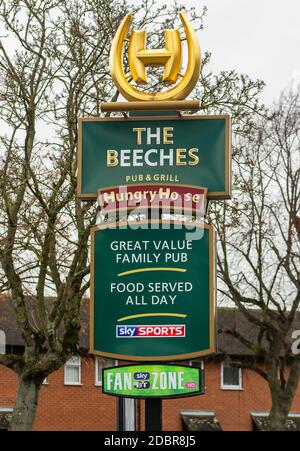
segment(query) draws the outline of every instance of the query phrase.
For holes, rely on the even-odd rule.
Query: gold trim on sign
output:
[[[198,111],[200,108],[200,100],[190,100],[168,101],[151,101],[142,101],[120,102],[101,102],[100,106],[101,112],[118,112],[141,111],[145,112],[148,111],[182,111],[186,110],[191,111]]]
[[[120,273],[117,274],[118,277],[120,277],[131,274],[144,272],[151,271],[170,271],[179,272],[183,273],[187,271],[187,269],[177,268],[139,268],[141,269],[136,269],[127,271]]]
[[[91,249],[90,270],[90,352],[91,354],[95,354],[94,345],[94,255],[95,237],[95,233],[93,228],[91,228]]]
[[[215,341],[215,320],[216,298],[216,273],[215,262],[216,264],[215,255],[215,230],[212,225],[211,231],[209,235],[209,245],[210,249],[209,253],[210,259],[209,265],[210,269],[210,276],[209,280],[210,288],[210,321],[213,321],[213,328],[210,322],[210,340],[211,346],[215,347],[216,342]]]
[[[146,314],[140,314],[132,315],[120,318],[116,321],[121,322],[130,319],[132,319],[144,317],[173,317],[186,318],[187,316],[186,314],[168,313],[150,313]]]

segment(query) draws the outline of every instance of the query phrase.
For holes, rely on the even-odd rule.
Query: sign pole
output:
[[[141,430],[141,399],[139,398],[137,399],[136,400],[136,431],[140,432]]]
[[[117,418],[118,430],[119,432],[123,432],[125,430],[124,425],[124,399],[122,398],[117,398]]]
[[[118,431],[124,432],[125,431],[136,431],[136,418],[135,405],[135,401],[129,398],[119,397],[117,399],[117,419]]]
[[[162,399],[160,398],[146,398],[145,401],[145,430],[148,431],[162,431]]]
[[[84,201],[97,200],[105,218],[115,219],[91,228],[91,252],[90,353],[111,359],[152,363],[104,368],[102,392],[117,397],[117,422],[119,431],[141,430],[140,400],[145,398],[145,431],[162,431],[162,401],[172,397],[193,396],[204,393],[204,374],[199,369],[176,365],[163,365],[159,363],[200,358],[216,353],[215,330],[215,248],[214,227],[205,222],[208,200],[230,199],[231,195],[231,160],[230,117],[226,115],[210,116],[182,115],[180,111],[198,111],[200,102],[185,100],[199,80],[201,68],[201,53],[196,34],[182,10],[179,14],[184,30],[188,48],[188,60],[185,71],[181,76],[182,40],[179,30],[168,30],[171,47],[153,50],[137,50],[136,33],[128,34],[133,17],[128,13],[120,24],[112,43],[110,54],[110,70],[114,83],[127,102],[110,102],[101,104],[101,112],[122,112],[125,117],[80,118],[78,130],[78,154],[77,197]],[[146,66],[164,66],[164,80],[175,86],[161,92],[146,92],[131,85],[123,66],[124,41],[129,41],[132,50],[127,56],[132,81],[147,83]],[[138,227],[130,227],[129,212],[137,216]],[[149,218],[141,219],[140,214],[144,215],[148,208]],[[185,219],[186,215],[193,216],[196,221]],[[176,219],[177,213],[184,218]]]

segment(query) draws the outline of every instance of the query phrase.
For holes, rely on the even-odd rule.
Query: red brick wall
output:
[[[116,398],[102,394],[102,388],[95,385],[95,362],[91,359],[89,360],[82,360],[81,367],[81,386],[68,386],[64,385],[64,367],[55,372],[48,377],[48,385],[43,385],[40,392],[38,410],[34,428],[36,430],[114,430],[116,427]],[[0,407],[13,407],[17,388],[17,379],[14,373],[0,365]]]
[[[14,405],[18,383],[18,378],[14,372],[0,365],[0,407],[13,407]]]
[[[82,371],[81,378],[82,386],[64,386],[64,368],[48,376],[49,385],[42,385],[35,425],[35,430],[116,430],[116,398],[101,393],[101,387],[95,387],[95,364],[93,359],[82,361],[81,367]],[[168,400],[163,401],[163,430],[168,431],[180,431],[182,427],[179,411],[184,409],[213,410],[223,430],[252,430],[252,426],[250,414],[251,411],[268,411],[270,407],[270,398],[267,384],[261,377],[250,371],[243,370],[243,391],[220,390],[220,363],[210,361],[205,364],[206,391],[205,395],[193,397]],[[0,407],[13,407],[17,386],[17,378],[12,371],[0,366]],[[300,411],[300,387],[298,387],[297,395],[292,406],[292,411]]]
[[[269,411],[271,407],[271,400],[267,382],[260,376],[252,371],[247,370],[243,370],[242,382],[243,390],[221,390],[221,376],[220,363],[213,362],[205,363],[205,384],[206,390],[204,395],[194,397],[168,400],[163,402],[163,427],[165,431],[180,430],[182,426],[179,411],[184,409],[209,410],[214,411],[217,419],[224,431],[246,431],[252,430],[252,422],[250,412],[257,411]],[[291,411],[296,412],[300,412],[300,383],[292,407]]]
[[[169,400],[164,402],[164,414],[165,418],[164,427],[167,431],[181,427],[181,422],[178,411],[184,409],[210,410],[214,411],[219,422],[223,430],[252,430],[251,418],[249,412],[254,411],[268,411],[270,407],[270,399],[267,385],[261,377],[251,372],[243,370],[243,381],[242,379],[243,390],[221,390],[220,385],[221,378],[220,371],[220,364],[211,362],[205,365],[205,395],[195,397]],[[171,417],[171,412],[173,412],[173,420]]]
[[[48,385],[43,385],[41,391],[35,428],[37,430],[98,430],[114,430],[116,423],[116,398],[102,394],[102,388],[95,385],[95,363],[93,359],[81,361],[81,386],[68,386],[64,385],[64,369],[62,368],[48,377]]]

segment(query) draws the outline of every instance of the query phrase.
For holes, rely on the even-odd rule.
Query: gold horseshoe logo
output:
[[[136,100],[141,101],[156,100],[154,101],[179,100],[186,98],[195,86],[199,78],[201,66],[201,52],[197,37],[195,32],[189,23],[184,13],[180,12],[180,18],[185,32],[188,49],[188,61],[186,70],[181,79],[176,86],[164,92],[148,93],[138,89],[130,84],[127,77],[124,72],[123,63],[124,43],[129,40],[127,38],[129,28],[132,22],[132,14],[127,14],[121,23],[113,40],[110,55],[110,71],[114,82],[120,93],[128,100],[132,101]],[[181,66],[181,41],[178,29],[173,30],[165,30],[165,38],[166,46],[164,49],[146,50],[146,33],[143,31],[133,31],[129,41],[128,58],[130,73],[134,81],[138,84],[142,84],[147,82],[147,76],[145,66],[155,66],[160,65],[164,66],[164,70],[163,81],[173,84],[176,82]]]

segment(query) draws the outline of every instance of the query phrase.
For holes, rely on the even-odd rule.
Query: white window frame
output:
[[[13,407],[4,407],[0,406],[0,413],[13,413],[14,409]]]
[[[98,371],[99,361],[103,359],[102,357],[97,357],[96,355],[95,362],[95,386],[102,386],[102,381],[99,381],[98,378]],[[116,366],[118,365],[118,361],[116,360],[114,360],[114,365],[112,366]],[[113,360],[112,358],[111,360]]]
[[[43,380],[42,385],[49,385],[48,377],[47,377]]]
[[[191,367],[198,368],[200,371],[200,378],[202,377],[201,374],[202,373],[204,379],[204,383],[203,387],[205,392],[207,389],[205,376],[204,376],[205,364],[203,359],[201,359],[200,362],[200,367],[194,367],[193,364],[194,361],[192,360],[189,361],[189,366]],[[202,381],[201,384],[203,383]]]
[[[4,331],[0,329],[0,354],[5,354],[6,352],[6,336],[5,331]]]
[[[227,364],[228,366],[228,362],[222,362],[221,365],[221,389],[224,390],[234,390],[239,391],[243,390],[243,386],[242,382],[243,377],[242,372],[242,368],[238,368],[239,372],[239,384],[237,385],[230,385],[224,384],[223,376],[224,370],[224,365]]]
[[[68,360],[65,364],[64,367],[64,385],[71,386],[80,386],[84,385],[81,382],[81,357],[79,356],[72,356],[79,359],[79,364],[68,364]],[[70,366],[79,367],[79,382],[68,382],[66,377],[67,371],[67,367]]]

